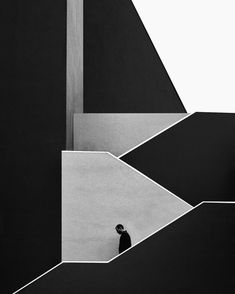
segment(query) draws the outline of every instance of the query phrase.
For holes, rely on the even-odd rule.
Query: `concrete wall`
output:
[[[67,106],[66,139],[66,148],[72,151],[73,143],[73,116],[75,112],[83,113],[83,0],[68,0],[67,3],[67,79],[67,97],[66,102]]]
[[[62,260],[73,261],[107,261],[118,254],[119,237],[114,228],[118,223],[122,223],[127,229],[131,236],[133,245],[138,242],[191,208],[191,206],[181,200],[160,187],[111,155],[106,153],[62,152]]]
[[[117,156],[119,156],[152,136],[187,116],[189,114],[74,114],[74,150],[85,151],[108,151]]]

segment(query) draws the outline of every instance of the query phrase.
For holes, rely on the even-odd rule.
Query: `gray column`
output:
[[[66,146],[67,150],[73,150],[73,117],[74,113],[83,113],[83,0],[67,0],[67,88],[66,111],[67,118],[66,127]]]

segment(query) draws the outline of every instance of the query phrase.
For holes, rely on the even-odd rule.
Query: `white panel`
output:
[[[115,227],[119,222],[124,225],[131,236],[133,245],[142,240],[169,222],[191,209],[191,206],[134,170],[118,159],[107,153],[81,152],[62,152],[62,261],[105,261],[109,260],[118,254],[119,236],[115,231]]]
[[[83,151],[107,151],[117,156],[119,156],[149,138],[173,124],[189,115],[187,114],[75,114],[74,119],[74,150]]]

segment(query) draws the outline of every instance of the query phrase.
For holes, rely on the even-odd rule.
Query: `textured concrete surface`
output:
[[[67,261],[105,261],[109,260],[118,254],[119,236],[115,231],[115,227],[119,222],[124,225],[131,236],[133,245],[142,240],[160,228],[187,211],[192,207],[134,170],[121,161],[106,153],[62,152],[62,260]]]
[[[119,157],[120,155],[153,136],[159,132],[187,116],[189,114],[180,114],[74,114],[74,150],[83,151],[107,151]]]
[[[73,144],[73,117],[74,113],[83,113],[83,0],[68,0],[67,3],[67,71],[66,82],[67,90],[66,97],[67,119],[66,132],[67,138],[66,147],[68,150],[72,150]]]

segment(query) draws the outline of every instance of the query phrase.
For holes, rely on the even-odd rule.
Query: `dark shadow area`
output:
[[[195,205],[205,200],[235,201],[235,183],[234,179],[235,171],[235,114],[205,113],[196,113],[122,157],[122,160],[134,167],[190,204]]]
[[[84,5],[84,112],[89,113],[167,113],[187,112],[184,107],[146,31],[140,18],[131,0],[85,0]]]
[[[63,264],[41,279],[24,289],[21,293],[27,294],[56,293],[60,294],[73,293],[129,293],[137,294],[148,293],[190,293],[194,294],[203,293],[231,293],[234,288],[234,271],[233,266],[235,259],[235,247],[234,226],[235,204],[203,204],[183,217],[157,233],[108,264]]]
[[[1,264],[4,271],[0,288],[0,293],[11,293],[21,287],[60,262],[61,256],[61,150],[65,148],[66,102],[66,1],[62,0],[56,1],[47,0],[37,1],[10,1],[5,2],[2,8],[3,14],[4,30],[2,48],[4,52],[1,65],[4,72],[1,82],[1,140],[0,147],[2,158],[2,176],[1,181],[4,189],[1,193],[3,201],[1,205],[2,217],[1,250],[2,256]]]

